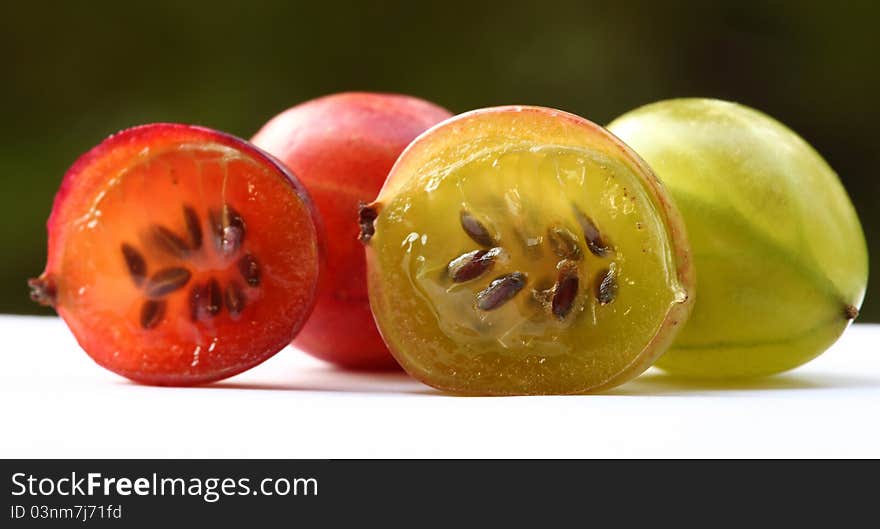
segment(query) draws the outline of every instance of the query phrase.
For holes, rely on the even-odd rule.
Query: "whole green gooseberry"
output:
[[[669,190],[684,218],[693,253],[697,282],[697,296],[692,316],[669,351],[656,364],[664,370],[677,374],[700,377],[727,378],[773,374],[794,368],[818,356],[835,342],[858,313],[867,286],[868,264],[866,243],[856,212],[835,172],[811,146],[786,126],[758,111],[738,104],[710,99],[676,99],[654,103],[624,114],[609,125],[609,129],[644,158]]]

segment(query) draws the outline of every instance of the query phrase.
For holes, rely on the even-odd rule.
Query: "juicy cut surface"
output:
[[[142,151],[137,159],[107,174],[104,184],[72,216],[57,269],[53,271],[58,309],[98,362],[110,364],[126,373],[157,372],[198,377],[200,371],[219,373],[261,360],[271,348],[279,348],[289,340],[296,314],[307,312],[317,272],[317,245],[307,206],[277,169],[250,155],[224,145],[201,142]],[[95,336],[98,327],[107,335]]]
[[[530,388],[537,392],[578,391],[623,371],[646,348],[665,321],[669,308],[687,296],[679,281],[669,235],[651,195],[629,166],[600,152],[560,146],[513,145],[487,151],[413,179],[382,209],[371,244],[388,245],[377,251],[386,280],[382,293],[397,313],[408,339],[419,345],[406,349],[412,361],[435,377],[493,388]]]

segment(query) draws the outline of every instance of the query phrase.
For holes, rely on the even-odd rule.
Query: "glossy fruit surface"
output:
[[[602,128],[574,115],[541,107],[500,107],[469,112],[432,128],[412,143],[398,160],[376,201],[361,210],[362,238],[366,243],[370,299],[379,327],[393,354],[410,374],[431,385],[454,393],[495,395],[516,394],[580,393],[615,386],[642,372],[666,349],[678,326],[687,316],[692,288],[686,240],[680,218],[652,173],[633,152]]]
[[[699,290],[694,313],[672,348],[657,364],[670,372],[703,377],[732,377],[762,375],[789,370],[819,355],[836,340],[859,311],[867,282],[867,252],[863,233],[854,209],[835,172],[802,138],[777,121],[753,109],[732,103],[707,99],[684,99],[659,102],[634,110],[615,120],[609,127],[648,162],[672,194],[685,219],[692,246]]]
[[[326,232],[327,257],[315,310],[295,342],[296,346],[320,358],[350,368],[373,369],[397,366],[377,331],[369,307],[363,249],[357,241],[358,230],[356,221],[358,205],[375,197],[399,154],[419,134],[436,123],[451,116],[445,109],[417,98],[402,95],[366,93],[342,93],[311,100],[287,110],[269,121],[252,139],[255,144],[276,156],[289,167],[306,186],[318,207]]]
[[[55,307],[85,351],[99,364],[130,379],[150,384],[187,385],[225,378],[256,365],[286,346],[299,330],[313,306],[319,271],[319,249],[313,208],[305,191],[279,162],[243,140],[202,127],[172,124],[152,124],[128,129],[112,136],[81,157],[65,175],[48,222],[49,239],[48,260],[44,274],[30,282],[34,299]]]

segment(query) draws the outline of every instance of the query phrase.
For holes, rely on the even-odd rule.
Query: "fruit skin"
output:
[[[109,137],[79,158],[64,175],[47,222],[48,240],[48,254],[46,267],[40,277],[29,281],[34,300],[47,305],[52,305],[72,331],[80,346],[102,367],[135,381],[146,384],[183,386],[207,383],[229,377],[244,371],[266,360],[290,343],[304,323],[313,306],[319,278],[321,247],[318,238],[319,220],[306,190],[282,163],[246,141],[223,132],[199,126],[171,123],[155,123],[125,129]],[[261,332],[259,337],[248,335],[229,337],[224,347],[218,347],[214,366],[206,362],[196,368],[191,367],[190,360],[177,357],[160,359],[151,357],[149,350],[156,345],[134,339],[127,329],[113,321],[104,321],[98,326],[81,318],[55,297],[60,294],[59,282],[65,280],[61,268],[67,239],[74,230],[82,213],[106,185],[108,174],[115,174],[127,167],[132,160],[148,152],[185,143],[205,142],[235,149],[267,167],[277,175],[303,205],[311,228],[303,237],[311,240],[315,256],[312,268],[302,272],[312,278],[291,302],[297,309],[275,321],[265,322],[269,328]],[[127,359],[143,357],[141,362],[122,363]],[[170,348],[176,345],[160,339],[160,343]]]
[[[356,219],[359,204],[375,197],[400,153],[419,133],[452,115],[449,111],[429,102],[405,95],[353,92],[328,95],[295,106],[270,119],[252,139],[253,143],[274,155],[289,167],[306,186],[314,200],[324,223],[327,258],[315,309],[293,345],[315,356],[347,368],[364,369],[389,369],[397,366],[376,328],[368,303],[363,249],[357,240],[358,230]]]
[[[688,376],[722,378],[767,375],[794,368],[819,355],[835,342],[858,312],[865,294],[868,270],[866,243],[857,215],[837,175],[811,146],[784,125],[760,112],[738,104],[710,99],[676,99],[651,104],[622,115],[608,126],[648,162],[672,194],[685,219],[693,249],[699,292],[693,315],[670,350],[656,365],[670,372]]]
[[[367,271],[370,300],[381,333],[398,362],[413,377],[438,389],[462,395],[508,395],[599,392],[619,385],[637,376],[653,364],[671,344],[682,323],[689,318],[695,287],[689,246],[683,222],[660,182],[641,158],[626,145],[603,128],[579,116],[550,108],[530,106],[502,106],[475,110],[459,115],[428,130],[410,144],[394,165],[376,200],[362,210],[362,238],[366,247]],[[608,141],[613,145],[611,154],[618,156],[645,177],[643,183],[653,197],[657,211],[667,229],[677,276],[684,296],[670,307],[663,322],[639,356],[624,369],[601,384],[564,391],[550,391],[521,388],[514,390],[496,390],[474,387],[461,387],[431,378],[430,370],[412,361],[405,351],[414,344],[425,351],[442,347],[434,341],[413,334],[401,325],[401,320],[421,317],[410,308],[397,308],[389,303],[380,257],[374,247],[382,234],[374,230],[374,213],[381,215],[383,205],[391,201],[409,182],[410,178],[418,178],[444,163],[444,158],[456,159],[462,155],[458,148],[462,136],[474,131],[478,138],[474,144],[486,145],[499,140],[530,141],[543,144],[585,146],[605,150]]]

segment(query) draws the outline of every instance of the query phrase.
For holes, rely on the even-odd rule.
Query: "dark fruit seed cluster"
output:
[[[142,303],[140,313],[140,326],[145,329],[155,328],[161,321],[167,309],[167,296],[184,288],[191,283],[193,272],[184,264],[163,268],[149,275],[147,259],[135,246],[126,242],[121,244],[121,252],[132,282],[148,298]],[[231,317],[237,318],[245,308],[247,297],[244,284],[234,279],[224,286],[215,276],[190,286],[188,297],[191,321],[195,322],[208,320],[220,314],[225,307]],[[185,262],[203,248],[203,234],[201,218],[192,206],[184,206],[183,215],[187,233],[183,237],[165,226],[155,225],[150,227],[147,239],[152,249]],[[232,259],[240,253],[247,232],[244,218],[233,208],[226,203],[220,211],[212,210],[208,212],[208,223],[214,248],[223,258]],[[248,252],[238,258],[236,268],[247,287],[255,288],[260,285],[260,267],[257,258]]]
[[[532,297],[544,306],[557,320],[564,320],[573,309],[580,287],[578,268],[583,255],[578,236],[562,226],[554,225],[547,229],[546,239],[553,253],[559,258],[555,283],[549,288],[532,290]],[[497,260],[506,253],[498,238],[470,212],[462,210],[460,214],[460,223],[464,232],[484,249],[470,251],[450,261],[447,267],[447,274],[452,281],[458,283],[470,281],[481,277],[492,269]],[[490,311],[500,307],[517,295],[528,284],[528,276],[524,272],[515,271],[493,279],[487,287],[476,294],[476,307],[483,311]],[[612,245],[605,239],[593,220],[577,208],[573,206],[574,213],[583,233],[583,238],[588,250],[597,257],[606,257],[613,253]],[[594,280],[594,295],[600,305],[610,304],[616,298],[618,287],[613,268],[600,269]],[[526,255],[538,258],[543,254],[542,239],[519,236]]]

